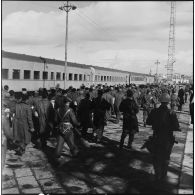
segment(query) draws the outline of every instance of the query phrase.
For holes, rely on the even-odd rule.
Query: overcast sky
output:
[[[69,12],[68,55],[68,61],[91,65],[95,65],[143,73],[149,73],[151,68],[152,73],[156,73],[156,67],[155,63],[157,59],[160,61],[159,69],[159,73],[166,73],[165,67],[168,57],[168,47],[171,3],[168,1],[137,1],[133,2],[129,1],[87,1],[83,2],[75,1],[70,1],[70,3],[76,5],[77,9]],[[61,1],[37,1],[2,1],[2,46],[3,50],[13,52],[64,60],[65,43],[65,29],[66,13],[58,9],[64,3]],[[193,71],[193,1],[178,1],[176,5],[175,47],[176,59],[173,72],[192,75]]]

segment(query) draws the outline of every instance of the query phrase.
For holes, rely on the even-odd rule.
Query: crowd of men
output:
[[[129,139],[127,147],[131,149],[135,133],[139,132],[137,113],[143,108],[143,126],[152,125],[156,146],[153,152],[154,158],[154,167],[157,179],[165,178],[171,151],[173,144],[173,131],[179,131],[179,125],[175,111],[177,110],[182,111],[182,106],[190,98],[190,105],[191,123],[193,124],[194,113],[193,106],[193,87],[180,87],[179,91],[175,86],[154,85],[138,86],[132,84],[130,85],[122,85],[112,86],[102,85],[92,86],[89,88],[82,86],[78,89],[70,87],[66,90],[58,88],[48,90],[41,88],[37,91],[27,91],[24,87],[21,92],[10,91],[8,86],[4,86],[2,93],[2,129],[7,142],[6,146],[10,147],[13,145],[17,155],[23,155],[26,147],[30,142],[34,143],[39,148],[44,150],[47,146],[47,140],[50,136],[56,138],[57,144],[55,151],[55,158],[58,163],[65,141],[69,147],[72,156],[78,156],[79,151],[76,140],[80,140],[82,144],[86,145],[85,139],[90,142],[101,143],[105,126],[110,119],[115,117],[115,123],[119,123],[120,119],[123,118],[123,126],[119,149],[123,148],[125,138],[129,134]]]

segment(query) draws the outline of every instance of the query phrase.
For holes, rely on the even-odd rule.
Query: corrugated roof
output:
[[[9,58],[19,60],[34,62],[43,63],[43,61],[40,57],[23,54],[20,54],[11,52],[3,51],[2,49],[2,57],[7,58]],[[132,72],[109,68],[96,66],[91,65],[81,64],[70,62],[68,62],[68,66],[73,67],[77,67],[81,68],[88,69],[91,67],[92,67],[98,70],[101,70],[114,72],[118,72],[130,74],[140,75],[147,76],[152,76],[148,74],[147,74]],[[44,58],[45,59],[47,64],[51,64],[60,65],[64,66],[64,61],[54,59]]]

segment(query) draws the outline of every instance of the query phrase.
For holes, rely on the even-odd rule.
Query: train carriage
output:
[[[40,88],[47,88],[47,89],[58,86],[64,89],[64,83],[66,83],[66,88],[72,86],[75,88],[79,88],[83,84],[86,86],[101,84],[113,85],[120,84],[128,84],[133,83],[137,85],[150,83],[154,83],[154,76],[140,73],[131,72],[108,68],[88,65],[69,62],[67,68],[66,79],[64,74],[64,61],[27,55],[3,51],[2,52],[2,85],[8,85],[12,89],[16,91],[20,91],[24,87],[31,91],[37,90]],[[67,82],[63,82],[65,78]]]

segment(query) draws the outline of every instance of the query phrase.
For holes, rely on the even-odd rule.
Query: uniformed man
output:
[[[182,111],[182,106],[184,103],[184,94],[185,94],[184,90],[182,86],[180,86],[180,88],[178,92],[179,103],[178,110],[178,111]]]
[[[179,103],[177,95],[175,89],[172,89],[171,100],[171,105],[170,105],[172,110],[176,111],[176,107],[177,107]]]
[[[142,102],[141,104],[143,108],[143,119],[144,127],[146,127],[146,121],[148,116],[152,109],[153,100],[150,89],[147,89],[147,91],[145,95],[143,95]]]
[[[167,105],[168,105],[170,101],[170,97],[168,93],[163,93],[160,98],[161,103],[160,107],[152,110],[148,117],[147,122],[148,125],[152,125],[154,142],[152,143],[154,144],[153,149],[153,164],[155,172],[156,179],[158,180],[162,180],[166,178],[168,166],[172,149],[173,145],[175,141],[173,134],[173,131],[180,131],[179,127],[179,123],[175,112],[169,109],[168,109]]]
[[[127,135],[129,135],[128,148],[132,149],[132,144],[134,137],[134,135],[137,131],[138,133],[138,122],[136,114],[138,113],[139,109],[139,108],[133,97],[133,93],[132,90],[128,90],[127,93],[127,98],[122,101],[119,107],[119,109],[122,113],[123,111],[123,131],[121,136],[120,145],[120,149],[122,149],[124,142],[125,139]]]

